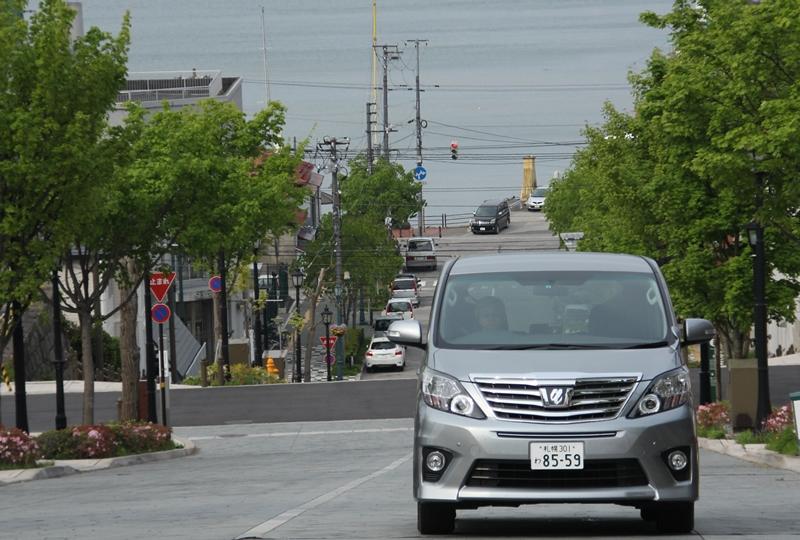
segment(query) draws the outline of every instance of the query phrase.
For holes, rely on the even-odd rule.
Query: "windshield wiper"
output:
[[[640,349],[657,348],[664,347],[670,344],[666,341],[658,341],[656,342],[650,342],[640,343],[624,347],[622,348],[629,349]]]
[[[503,345],[490,347],[486,347],[485,350],[568,350],[591,349],[605,349],[614,348],[600,344],[575,344],[553,343],[546,344],[532,344],[510,345]]]

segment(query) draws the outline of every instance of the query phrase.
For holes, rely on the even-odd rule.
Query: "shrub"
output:
[[[749,430],[738,433],[735,439],[737,443],[744,445],[751,444],[763,444],[767,442],[767,439],[765,435],[760,433],[756,433]]]
[[[108,426],[113,434],[117,443],[117,455],[133,454],[168,450],[174,448],[174,444],[171,439],[171,428],[160,425],[142,422],[124,422],[110,424]]]
[[[725,438],[725,428],[730,424],[729,405],[727,402],[716,402],[708,404],[697,406],[697,431],[699,436],[710,438]]]
[[[48,459],[77,459],[79,438],[73,436],[71,428],[70,429],[54,430],[45,432],[39,435],[36,439],[41,449],[42,456]]]
[[[36,459],[38,459],[41,454],[38,444],[28,433],[16,428],[9,430],[4,429],[0,425],[0,467],[7,466],[15,466],[26,467],[35,466]]]
[[[115,456],[118,443],[113,432],[108,426],[102,425],[85,425],[83,426],[75,426],[70,430],[73,438],[77,440],[76,450],[78,459],[97,458],[103,458]]]
[[[779,432],[770,434],[766,446],[767,449],[787,455],[798,455],[798,449],[797,436],[792,427],[788,427]]]

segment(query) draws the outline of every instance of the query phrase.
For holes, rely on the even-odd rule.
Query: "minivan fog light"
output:
[[[679,450],[677,450],[670,453],[668,457],[668,463],[671,468],[675,471],[681,471],[686,467],[688,463],[688,459],[685,453]]]
[[[653,394],[646,394],[640,401],[638,406],[640,411],[643,415],[647,415],[655,413],[659,411],[661,404],[660,400],[657,395]]]
[[[438,472],[443,470],[446,464],[446,459],[444,455],[439,451],[431,451],[428,455],[426,459],[426,466],[430,471],[434,472]]]

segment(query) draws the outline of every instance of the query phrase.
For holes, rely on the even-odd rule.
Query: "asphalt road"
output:
[[[192,457],[6,486],[0,489],[0,513],[3,517],[0,537],[19,540],[62,539],[132,539],[137,538],[211,540],[242,538],[359,539],[418,538],[411,486],[411,456],[413,428],[411,420],[382,420],[177,428],[176,435],[191,438],[200,450]],[[800,515],[797,511],[800,474],[753,465],[728,457],[701,451],[701,497],[696,509],[696,535],[708,539],[800,538]],[[653,525],[642,521],[634,508],[599,505],[542,505],[517,508],[492,508],[458,511],[455,538],[645,538],[656,534]]]

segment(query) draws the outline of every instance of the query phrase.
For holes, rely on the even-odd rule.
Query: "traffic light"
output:
[[[450,143],[451,159],[455,160],[458,159],[458,143],[457,141],[453,141]]]

